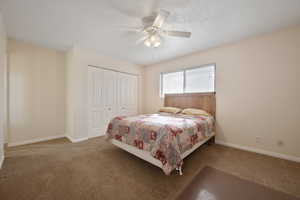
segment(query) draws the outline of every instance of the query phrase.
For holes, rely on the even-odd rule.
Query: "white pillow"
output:
[[[180,112],[182,109],[174,107],[163,107],[159,109],[159,112],[163,112],[176,114]]]
[[[186,109],[185,109],[180,113],[188,115],[205,116],[211,116],[210,114],[205,111],[200,109],[188,108]]]

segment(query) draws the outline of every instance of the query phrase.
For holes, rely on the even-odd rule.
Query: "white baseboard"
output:
[[[40,142],[51,140],[56,139],[62,138],[67,136],[63,135],[59,135],[57,136],[53,136],[42,138],[40,138],[29,140],[18,142],[13,142],[9,143],[11,142],[8,143],[8,147],[18,146],[22,145],[35,143]]]
[[[221,145],[230,147],[243,150],[252,152],[260,154],[267,155],[273,157],[279,158],[296,162],[300,162],[300,157],[292,156],[284,154],[273,152],[265,150],[259,149],[252,147],[245,146],[229,143],[223,141],[217,140],[216,139],[216,144],[220,144]]]
[[[100,135],[90,136],[89,135],[88,139],[97,138],[98,137],[105,136],[105,134],[98,134]]]
[[[22,145],[35,143],[40,142],[56,139],[62,138],[66,137],[67,138],[73,143],[79,142],[89,139],[88,137],[84,138],[78,138],[80,139],[70,137],[70,136],[63,135],[59,135],[57,136],[53,136],[42,138],[40,138],[29,140],[18,142],[12,142],[7,143],[8,148],[9,147],[18,146]]]
[[[3,154],[0,158],[0,168],[1,170],[4,160],[4,156]]]
[[[80,138],[73,138],[70,136],[65,136],[73,143],[81,142],[90,139],[88,137]]]

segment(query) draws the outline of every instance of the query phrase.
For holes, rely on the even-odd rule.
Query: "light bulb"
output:
[[[154,48],[155,46],[155,48],[160,46],[161,42],[160,41],[156,41],[153,45]]]
[[[144,42],[144,43],[147,47],[151,47],[151,43],[149,39],[146,39]]]
[[[157,40],[157,36],[156,35],[152,35],[150,38],[150,39],[151,42],[155,42]]]

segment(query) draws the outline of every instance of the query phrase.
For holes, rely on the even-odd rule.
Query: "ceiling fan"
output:
[[[163,29],[166,20],[170,14],[171,13],[165,10],[161,10],[156,14],[151,16],[145,17],[142,19],[143,27],[136,31],[141,32],[145,34],[145,36],[141,38],[138,42],[138,43],[143,42],[145,46],[149,47],[153,47],[155,48],[160,46],[162,41],[162,38],[168,36],[176,37],[189,38],[191,37],[191,32],[180,31],[168,30]]]

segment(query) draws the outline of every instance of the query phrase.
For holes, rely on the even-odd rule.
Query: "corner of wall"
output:
[[[2,166],[4,162],[4,155],[0,155],[0,169],[2,169]]]
[[[0,14],[0,76],[0,99],[0,149],[0,169],[4,160],[4,136],[6,135],[7,125],[6,127],[7,121],[7,105],[6,107],[7,101],[7,91],[6,87],[7,87],[6,83],[7,79],[7,63],[6,59],[7,53],[7,42],[6,33],[3,20],[1,13]]]

